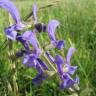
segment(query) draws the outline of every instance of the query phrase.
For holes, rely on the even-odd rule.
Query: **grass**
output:
[[[63,39],[66,41],[66,45],[62,54],[65,56],[68,49],[71,45],[71,43],[73,43],[77,50],[77,51],[73,57],[72,58],[72,62],[71,60],[72,65],[79,65],[77,73],[80,78],[80,96],[96,96],[96,73],[95,75],[96,69],[96,20],[96,1],[94,0],[59,0],[60,2],[52,7],[44,9],[38,13],[40,23],[41,22],[43,22],[47,24],[50,19],[57,19],[59,20],[61,24],[58,30],[57,34],[58,38]],[[17,42],[14,42],[13,47],[15,49],[10,50],[7,48],[0,47],[0,96],[66,96],[70,94],[68,90],[61,91],[58,86],[59,82],[58,77],[54,76],[45,81],[41,86],[37,87],[32,85],[31,79],[37,74],[33,71],[37,71],[35,69],[31,68],[27,68],[21,64],[21,61],[19,60],[15,62],[12,62],[9,58],[9,54],[11,54],[15,51],[22,47],[17,44]],[[3,44],[3,43],[6,38],[4,34],[4,28],[8,26],[9,24],[8,13],[5,11],[0,9],[0,43],[1,41],[0,45],[1,47],[2,43],[4,47],[5,43]],[[34,4],[32,0],[26,1],[28,0],[20,1],[18,0],[14,2],[18,6],[19,10],[20,10],[22,21],[31,9],[31,5]],[[43,43],[48,41],[48,37],[46,37],[47,32],[42,34],[42,36],[38,36],[38,38],[41,43],[39,44],[43,45]],[[55,0],[50,1],[48,0],[37,0],[38,6],[41,6],[49,4],[55,1]],[[55,54],[56,50],[53,50],[52,53]],[[71,95],[74,96],[76,95]]]

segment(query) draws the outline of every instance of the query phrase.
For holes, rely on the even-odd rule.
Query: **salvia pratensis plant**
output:
[[[72,55],[75,51],[76,49],[72,46],[68,49],[68,53],[67,54],[66,59],[59,54],[57,52],[55,56],[52,56],[50,52],[51,49],[46,51],[40,45],[38,39],[36,35],[36,32],[40,33],[41,32],[48,32],[48,34],[50,41],[51,48],[55,48],[59,50],[63,50],[65,46],[65,41],[63,40],[58,40],[56,37],[56,30],[60,23],[59,21],[54,19],[49,21],[48,24],[45,25],[45,24],[38,21],[38,17],[37,14],[38,10],[36,2],[35,3],[33,6],[32,10],[34,23],[34,27],[31,31],[31,29],[24,32],[23,29],[27,26],[23,24],[20,18],[20,16],[19,12],[15,6],[11,1],[7,0],[0,0],[0,8],[2,8],[8,11],[11,15],[14,21],[14,24],[5,29],[5,34],[7,38],[13,41],[17,41],[21,43],[23,47],[23,49],[16,52],[16,56],[17,58],[22,57],[22,62],[25,66],[30,68],[33,67],[38,71],[38,73],[36,77],[32,79],[32,83],[35,85],[40,85],[43,81],[44,80],[48,77],[48,74],[43,71],[50,71],[47,63],[45,62],[41,59],[41,55],[47,56],[46,57],[51,63],[52,67],[56,66],[55,72],[59,75],[60,79],[60,84],[59,84],[61,89],[66,89],[75,88],[75,84],[79,85],[79,79],[77,75],[74,79],[73,76],[74,75],[75,77],[75,71],[76,71],[78,67],[76,66],[72,66],[70,62]],[[30,47],[31,46],[33,47]]]

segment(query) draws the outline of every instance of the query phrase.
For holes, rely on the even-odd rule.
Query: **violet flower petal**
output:
[[[64,60],[60,55],[56,55],[55,59],[55,63],[58,65],[63,65],[64,64]]]
[[[20,16],[18,11],[16,7],[11,1],[7,0],[0,0],[0,7],[8,11],[12,16],[16,23],[19,23],[20,21]]]
[[[11,26],[5,29],[5,33],[7,37],[8,38],[12,40],[16,40],[17,33],[14,29],[14,26]]]
[[[65,44],[64,40],[59,40],[57,43],[56,48],[61,49],[63,48]]]
[[[16,38],[17,32],[14,30],[20,30],[23,28],[21,27],[25,27],[20,23],[20,17],[18,9],[16,7],[11,1],[7,0],[0,0],[0,8],[2,8],[6,10],[10,13],[14,20],[16,24],[13,25],[5,29],[5,33],[8,38],[12,40],[15,40]]]
[[[56,41],[55,35],[55,31],[56,29],[59,25],[60,24],[59,21],[55,20],[51,20],[50,22],[49,20],[48,27],[48,34],[52,42],[53,40],[53,42]]]
[[[37,39],[34,32],[30,31],[28,31],[23,34],[23,38],[31,44],[32,44],[33,48],[35,49],[37,54],[39,55],[41,53],[41,49],[40,51],[38,41]]]
[[[75,83],[75,81],[71,78],[69,74],[64,74],[62,78],[63,82],[61,83],[60,88],[63,89],[72,87]]]
[[[72,56],[72,55],[75,51],[75,48],[74,47],[70,47],[67,54],[66,60],[66,64],[70,64],[70,60]]]
[[[37,63],[36,58],[33,54],[25,54],[23,57],[23,64],[28,67],[35,67]]]
[[[64,64],[64,60],[60,55],[56,55],[55,59],[55,63],[57,66],[58,72],[60,75],[60,77],[63,73],[63,66],[62,65]]]
[[[38,70],[38,74],[33,80],[32,78],[32,83],[35,85],[40,85],[43,81],[44,80],[48,77],[48,75],[43,73],[43,71],[42,66],[38,63],[36,66],[37,72]]]
[[[68,69],[69,68],[68,71],[69,69],[68,73],[71,75],[73,75],[77,69],[77,66],[73,66],[67,65]],[[68,67],[68,66],[69,66],[70,67]]]

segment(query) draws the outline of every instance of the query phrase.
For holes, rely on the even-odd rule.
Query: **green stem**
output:
[[[56,69],[51,63],[48,59],[46,55],[45,54],[43,55],[46,60],[47,60],[50,65],[54,70],[57,74],[57,70]]]
[[[41,52],[45,55],[43,55],[46,60],[47,60],[50,65],[54,70],[56,72],[58,71],[56,69],[48,59],[46,55],[44,54],[44,50],[41,46],[38,40],[38,43],[40,47],[40,50],[41,48],[43,52]],[[41,38],[42,38],[41,34],[40,37]],[[41,40],[42,42],[42,39]]]

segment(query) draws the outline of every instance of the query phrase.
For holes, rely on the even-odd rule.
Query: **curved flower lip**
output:
[[[63,91],[63,89],[69,88],[74,86],[74,84],[79,84],[79,78],[77,77],[73,79],[71,78],[69,74],[65,74],[63,77],[64,83],[63,81],[60,85],[60,87]]]
[[[8,11],[12,16],[16,23],[19,23],[20,21],[20,16],[18,11],[16,7],[11,1],[7,0],[0,0],[0,7]]]
[[[9,27],[5,29],[5,33],[7,37],[8,38],[12,40],[16,40],[16,38],[18,34],[17,33],[17,29],[19,31],[24,29],[26,27],[21,23],[17,23],[19,24],[15,24],[11,26],[9,26]]]
[[[71,75],[73,75],[77,69],[79,67],[77,66],[71,66],[67,64],[66,63],[66,67],[67,67],[69,71],[67,72]]]
[[[66,59],[66,64],[70,64],[70,60],[72,56],[72,55],[75,51],[76,50],[73,46],[69,48]]]
[[[55,35],[55,31],[56,29],[59,25],[60,24],[59,21],[55,20],[50,20],[47,27],[48,33],[49,36],[52,41],[56,41]]]
[[[75,83],[76,83],[74,79],[71,78],[69,74],[64,74],[62,78],[64,82],[61,83],[60,88],[63,89],[72,87]]]
[[[60,55],[56,55],[55,60],[56,61],[54,61],[57,66],[58,72],[61,76],[63,73],[63,68],[64,60]]]
[[[49,37],[51,41],[51,44],[56,47],[56,48],[61,49],[64,47],[64,41],[63,40],[57,41],[59,40],[56,40],[55,34],[56,28],[60,25],[59,21],[55,20],[50,20],[47,27]]]
[[[37,9],[37,5],[36,2],[33,6],[32,11],[33,13],[34,23],[35,25],[38,21],[37,15],[38,7]]]
[[[64,60],[60,55],[56,55],[55,60],[55,62],[58,66],[59,64],[62,65],[64,64]]]
[[[28,41],[31,45],[32,43],[33,48],[35,49],[37,54],[39,55],[41,52],[40,48],[39,47],[38,41],[34,32],[30,31],[26,31],[23,35],[24,40]]]
[[[48,76],[48,75],[43,73],[43,70],[48,70],[48,69],[44,62],[42,62],[42,60],[38,58],[38,64],[36,66],[37,72],[38,70],[38,74],[33,80],[32,78],[32,83],[35,85],[40,85]]]
[[[37,63],[36,58],[34,54],[24,54],[23,59],[23,64],[28,67],[36,67]]]
[[[64,40],[59,40],[57,43],[56,48],[61,49],[63,48],[65,44]]]
[[[14,29],[15,26],[11,26],[5,29],[5,33],[7,37],[8,38],[12,40],[16,40],[17,33]]]
[[[43,73],[42,74],[38,74],[33,80],[32,78],[32,83],[36,86],[38,86],[49,76]]]

